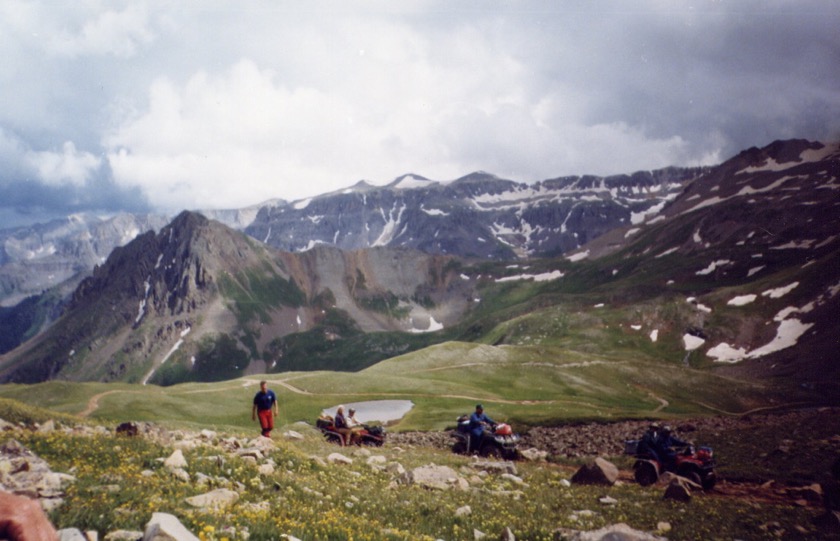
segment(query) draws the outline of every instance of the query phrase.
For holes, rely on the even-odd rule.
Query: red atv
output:
[[[381,447],[384,443],[386,438],[385,429],[381,426],[377,426],[362,424],[361,428],[358,432],[360,436],[359,441],[361,445]],[[327,441],[335,443],[344,446],[345,444],[343,435],[335,428],[334,422],[332,416],[322,416],[316,422],[316,426],[322,433]]]
[[[514,434],[510,425],[503,423],[485,427],[483,435],[478,442],[474,441],[470,428],[470,415],[463,415],[457,419],[457,428],[451,434],[456,440],[452,447],[452,451],[458,454],[466,454],[477,453],[481,456],[493,458],[503,458],[507,460],[515,460],[520,457],[517,446],[521,436]]]
[[[710,490],[716,485],[715,462],[712,448],[705,446],[696,448],[692,445],[687,445],[679,449],[672,464],[665,465],[661,460],[656,460],[650,455],[636,452],[635,440],[625,442],[625,453],[637,456],[634,465],[634,478],[641,486],[648,486],[656,482],[662,472],[669,471],[688,479],[701,486],[705,490]]]

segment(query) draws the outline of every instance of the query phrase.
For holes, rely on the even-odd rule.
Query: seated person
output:
[[[480,448],[481,441],[486,427],[494,426],[496,423],[483,412],[483,406],[479,403],[476,407],[475,412],[470,417],[470,433],[471,435],[470,450],[475,450]]]
[[[659,461],[659,457],[656,449],[658,434],[661,426],[655,422],[650,425],[648,429],[639,441],[636,454],[642,457],[648,457],[655,461]]]
[[[356,409],[352,408],[348,408],[348,414],[346,417],[347,427],[351,429],[352,435],[356,437],[358,443],[361,439],[361,432],[366,428],[363,424],[356,419],[355,414]]]
[[[674,449],[675,446],[687,446],[689,443],[672,435],[672,430],[670,426],[666,425],[661,430],[657,438],[655,449],[657,454],[664,465],[666,470],[672,470],[676,464],[676,452]]]
[[[334,425],[337,432],[342,435],[344,444],[349,445],[358,442],[358,435],[355,435],[349,426],[346,418],[344,414],[344,406],[339,404],[334,419]]]

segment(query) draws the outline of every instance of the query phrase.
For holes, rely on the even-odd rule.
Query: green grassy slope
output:
[[[451,342],[390,359],[357,373],[319,372],[292,372],[265,376],[281,400],[281,422],[314,421],[322,409],[341,403],[381,399],[410,399],[416,406],[393,430],[440,429],[450,426],[458,415],[471,410],[475,402],[481,401],[497,420],[508,420],[516,425],[557,423],[571,420],[664,417],[724,412],[739,413],[771,404],[775,391],[759,384],[719,377],[709,372],[676,365],[663,369],[661,362],[640,353],[634,357],[574,352],[563,348],[539,346],[501,346]],[[89,415],[92,420],[109,423],[131,420],[159,421],[193,427],[251,428],[250,403],[261,375],[223,382],[184,384],[168,387],[116,384],[50,382],[34,385],[0,385],[0,396],[64,413]]]

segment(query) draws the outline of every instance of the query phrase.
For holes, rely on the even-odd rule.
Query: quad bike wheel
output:
[[[706,476],[701,483],[705,492],[713,489],[716,483],[716,476],[714,472],[709,472]]]
[[[638,460],[634,466],[634,479],[642,486],[649,486],[655,483],[659,477],[658,467],[654,462],[647,460]]]
[[[699,471],[693,468],[686,468],[677,472],[678,475],[687,479],[699,486],[703,487],[703,481]]]
[[[487,458],[498,459],[502,459],[502,451],[499,446],[492,443],[489,443],[482,446],[480,451],[480,455]]]
[[[339,434],[328,432],[325,436],[326,441],[330,443],[335,443],[342,447],[344,446],[344,440]]]
[[[452,449],[453,453],[460,454],[467,454],[467,447],[465,442],[463,441],[458,441],[453,444]]]

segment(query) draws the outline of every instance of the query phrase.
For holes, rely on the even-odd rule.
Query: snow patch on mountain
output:
[[[539,282],[555,280],[563,277],[565,274],[558,270],[539,274],[522,274],[498,278],[495,281],[500,283],[505,282],[525,280],[534,280],[535,282]]]
[[[772,299],[780,298],[788,293],[794,289],[799,286],[799,282],[795,282],[786,286],[774,289],[769,290],[762,292],[762,296],[768,297]]]

